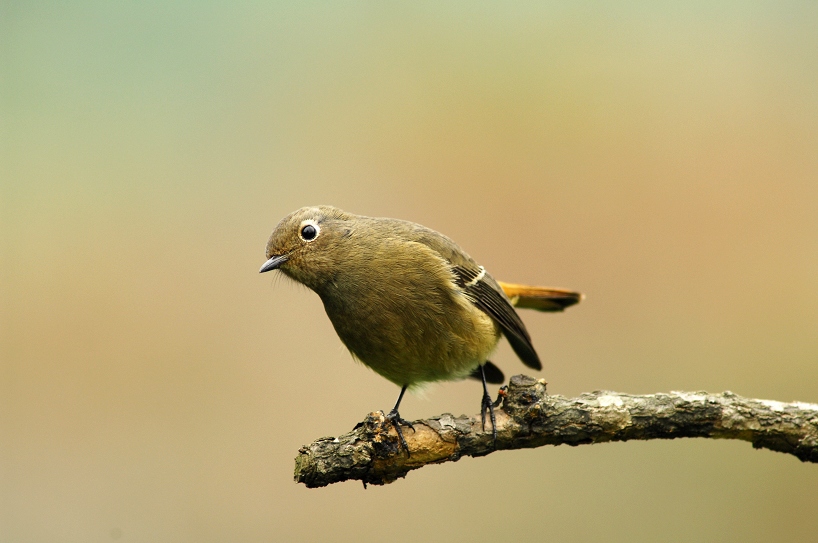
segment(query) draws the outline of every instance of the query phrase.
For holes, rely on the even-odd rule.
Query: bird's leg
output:
[[[407,453],[407,457],[411,456],[409,449],[402,432],[400,425],[405,425],[412,429],[413,433],[415,430],[413,425],[408,421],[400,417],[398,409],[404,395],[409,385],[404,385],[401,391],[398,399],[393,409],[385,417],[388,422],[392,424],[396,431],[401,445],[403,446]]]
[[[483,432],[485,431],[486,415],[486,410],[489,413],[492,426],[492,434],[495,447],[496,447],[497,432],[496,427],[496,422],[494,410],[495,404],[493,403],[488,391],[484,367],[482,364],[480,367],[483,387],[484,391],[481,404],[481,419]]]

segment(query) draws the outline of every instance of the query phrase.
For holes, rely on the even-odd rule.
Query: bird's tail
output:
[[[553,312],[562,311],[566,308],[578,303],[584,298],[584,294],[565,289],[514,284],[498,281],[498,283],[510,300],[513,306],[517,308],[532,309],[547,312]]]

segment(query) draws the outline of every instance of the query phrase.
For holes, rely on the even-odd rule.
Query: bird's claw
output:
[[[411,454],[401,428],[401,424],[408,427],[414,432],[416,432],[412,423],[400,417],[399,413],[396,409],[392,409],[385,417],[386,421],[390,423],[395,429],[399,439],[399,442],[406,451],[407,457],[411,457]]]
[[[504,386],[500,387],[497,398],[493,404],[492,403],[493,407],[498,407],[507,396],[508,394],[507,395],[508,386],[504,385]]]
[[[481,416],[482,430],[485,431],[486,419],[486,412],[488,412],[492,428],[492,435],[494,444],[496,448],[497,435],[496,420],[494,411],[494,407],[498,406],[501,400],[498,396],[498,402],[492,402],[491,398],[486,391],[482,397],[481,406]]]

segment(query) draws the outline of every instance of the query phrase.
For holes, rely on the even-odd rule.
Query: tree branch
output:
[[[753,446],[791,454],[803,461],[818,462],[818,405],[749,399],[731,393],[677,392],[643,395],[630,395],[604,391],[588,393],[572,399],[545,394],[545,381],[519,375],[512,377],[502,408],[497,409],[497,440],[495,449],[489,425],[482,431],[479,417],[455,417],[449,414],[413,422],[416,431],[403,429],[412,456],[399,448],[397,436],[391,425],[385,424],[383,412],[372,412],[350,432],[337,438],[326,437],[300,449],[296,459],[295,480],[313,488],[347,480],[361,480],[365,484],[388,484],[425,465],[457,460],[464,456],[484,456],[497,450],[531,448],[547,445],[576,445],[617,441],[698,437],[742,440],[751,442]]]

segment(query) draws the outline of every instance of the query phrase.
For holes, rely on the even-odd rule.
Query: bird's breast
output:
[[[369,274],[339,274],[319,293],[332,323],[341,340],[356,358],[386,378],[400,386],[432,381],[458,379],[466,376],[478,365],[484,362],[497,345],[500,331],[494,320],[474,305],[453,282],[445,263],[433,261],[425,266],[391,266],[385,263]]]

